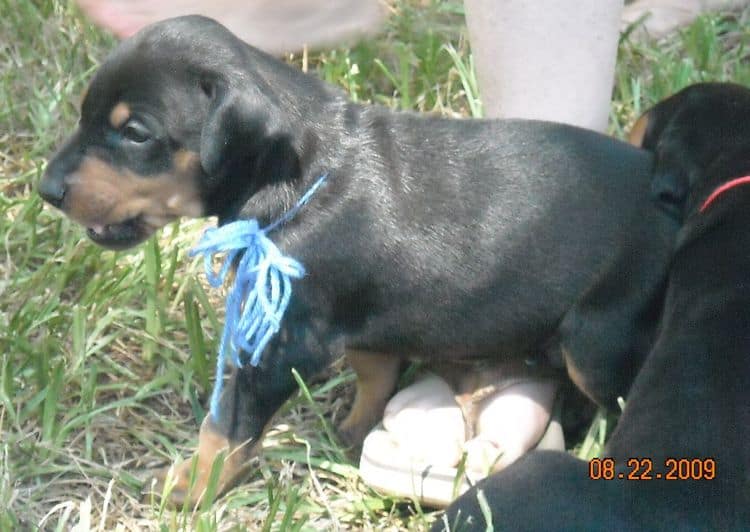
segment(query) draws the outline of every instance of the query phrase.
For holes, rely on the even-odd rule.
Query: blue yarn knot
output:
[[[306,270],[300,262],[283,254],[267,234],[292,218],[326,180],[328,174],[323,174],[292,208],[278,219],[264,228],[260,228],[257,220],[238,220],[216,228],[207,229],[196,247],[190,251],[190,256],[203,254],[205,272],[210,285],[215,288],[222,286],[231,267],[240,256],[235,272],[235,278],[226,300],[226,317],[218,351],[215,383],[211,398],[210,411],[214,420],[218,420],[219,405],[227,356],[235,367],[240,368],[246,363],[242,358],[243,352],[250,355],[249,363],[256,367],[265,348],[279,328],[292,295],[292,279],[298,279],[304,276]],[[226,253],[217,273],[213,266],[213,256],[220,253]]]

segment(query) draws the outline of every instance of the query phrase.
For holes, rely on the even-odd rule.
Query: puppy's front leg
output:
[[[225,455],[223,466],[218,479],[217,494],[222,493],[234,486],[248,470],[250,461],[257,451],[262,437],[275,413],[297,388],[291,369],[296,369],[305,380],[326,368],[332,362],[334,355],[320,333],[311,326],[301,326],[291,319],[292,325],[284,325],[264,353],[259,366],[253,367],[249,363],[238,369],[233,369],[222,395],[217,420],[209,414],[201,425],[197,450],[193,458],[184,461],[175,468],[173,475],[175,483],[170,496],[173,504],[182,505],[186,500],[195,505],[207,488],[213,463],[221,452]],[[194,478],[191,485],[191,474],[194,461],[197,465]],[[162,483],[166,475],[165,471],[161,476]]]
[[[213,419],[210,414],[205,417],[200,428],[197,448],[192,457],[178,464],[172,474],[174,485],[170,492],[170,501],[177,506],[182,505],[186,500],[192,505],[197,504],[208,486],[210,475],[213,465],[222,452],[225,458],[217,483],[217,493],[225,492],[238,482],[247,471],[264,432],[265,426],[259,428],[256,423],[247,423],[253,417],[248,410],[250,392],[245,383],[249,380],[248,367],[238,369],[233,369],[222,395],[218,419]],[[168,473],[165,469],[158,475],[160,492]],[[191,483],[193,467],[195,472]]]

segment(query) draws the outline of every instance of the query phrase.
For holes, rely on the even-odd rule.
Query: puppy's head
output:
[[[299,131],[295,131],[288,116],[302,106],[289,105],[278,95],[305,76],[235,38],[228,30],[212,20],[192,15],[154,24],[118,46],[95,74],[83,100],[79,127],[52,158],[38,190],[44,199],[87,228],[88,236],[98,244],[115,249],[127,248],[144,240],[157,229],[180,216],[229,215],[267,184],[291,181],[299,178]],[[310,88],[314,99],[316,86]]]
[[[652,189],[653,198],[681,219],[698,205],[717,184],[731,178],[750,173],[750,90],[740,85],[727,83],[703,83],[690,86],[659,103],[640,118],[633,129],[630,138],[630,142],[655,153],[655,165]]]

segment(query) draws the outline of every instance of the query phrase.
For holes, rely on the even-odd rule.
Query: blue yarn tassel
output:
[[[215,288],[223,285],[227,275],[238,254],[242,254],[236,269],[234,283],[229,292],[226,303],[226,316],[217,356],[216,379],[210,402],[210,413],[214,420],[218,420],[220,400],[227,357],[236,368],[243,367],[242,353],[250,354],[250,365],[257,366],[263,351],[273,336],[278,330],[292,294],[292,279],[300,279],[305,273],[303,265],[295,259],[283,255],[267,234],[292,219],[325,181],[327,174],[323,174],[293,207],[278,219],[264,228],[260,228],[257,220],[240,220],[215,228],[207,229],[196,247],[190,253],[190,257],[203,253],[205,272],[210,285]],[[213,255],[226,252],[218,273],[213,269]]]

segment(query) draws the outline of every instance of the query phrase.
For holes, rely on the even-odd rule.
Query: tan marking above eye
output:
[[[131,112],[129,107],[125,102],[120,102],[115,105],[111,111],[109,116],[109,120],[113,128],[118,129],[124,125],[130,117]]]
[[[637,147],[641,147],[647,130],[649,119],[649,111],[640,117],[635,123],[632,128],[628,136],[629,143]]]

